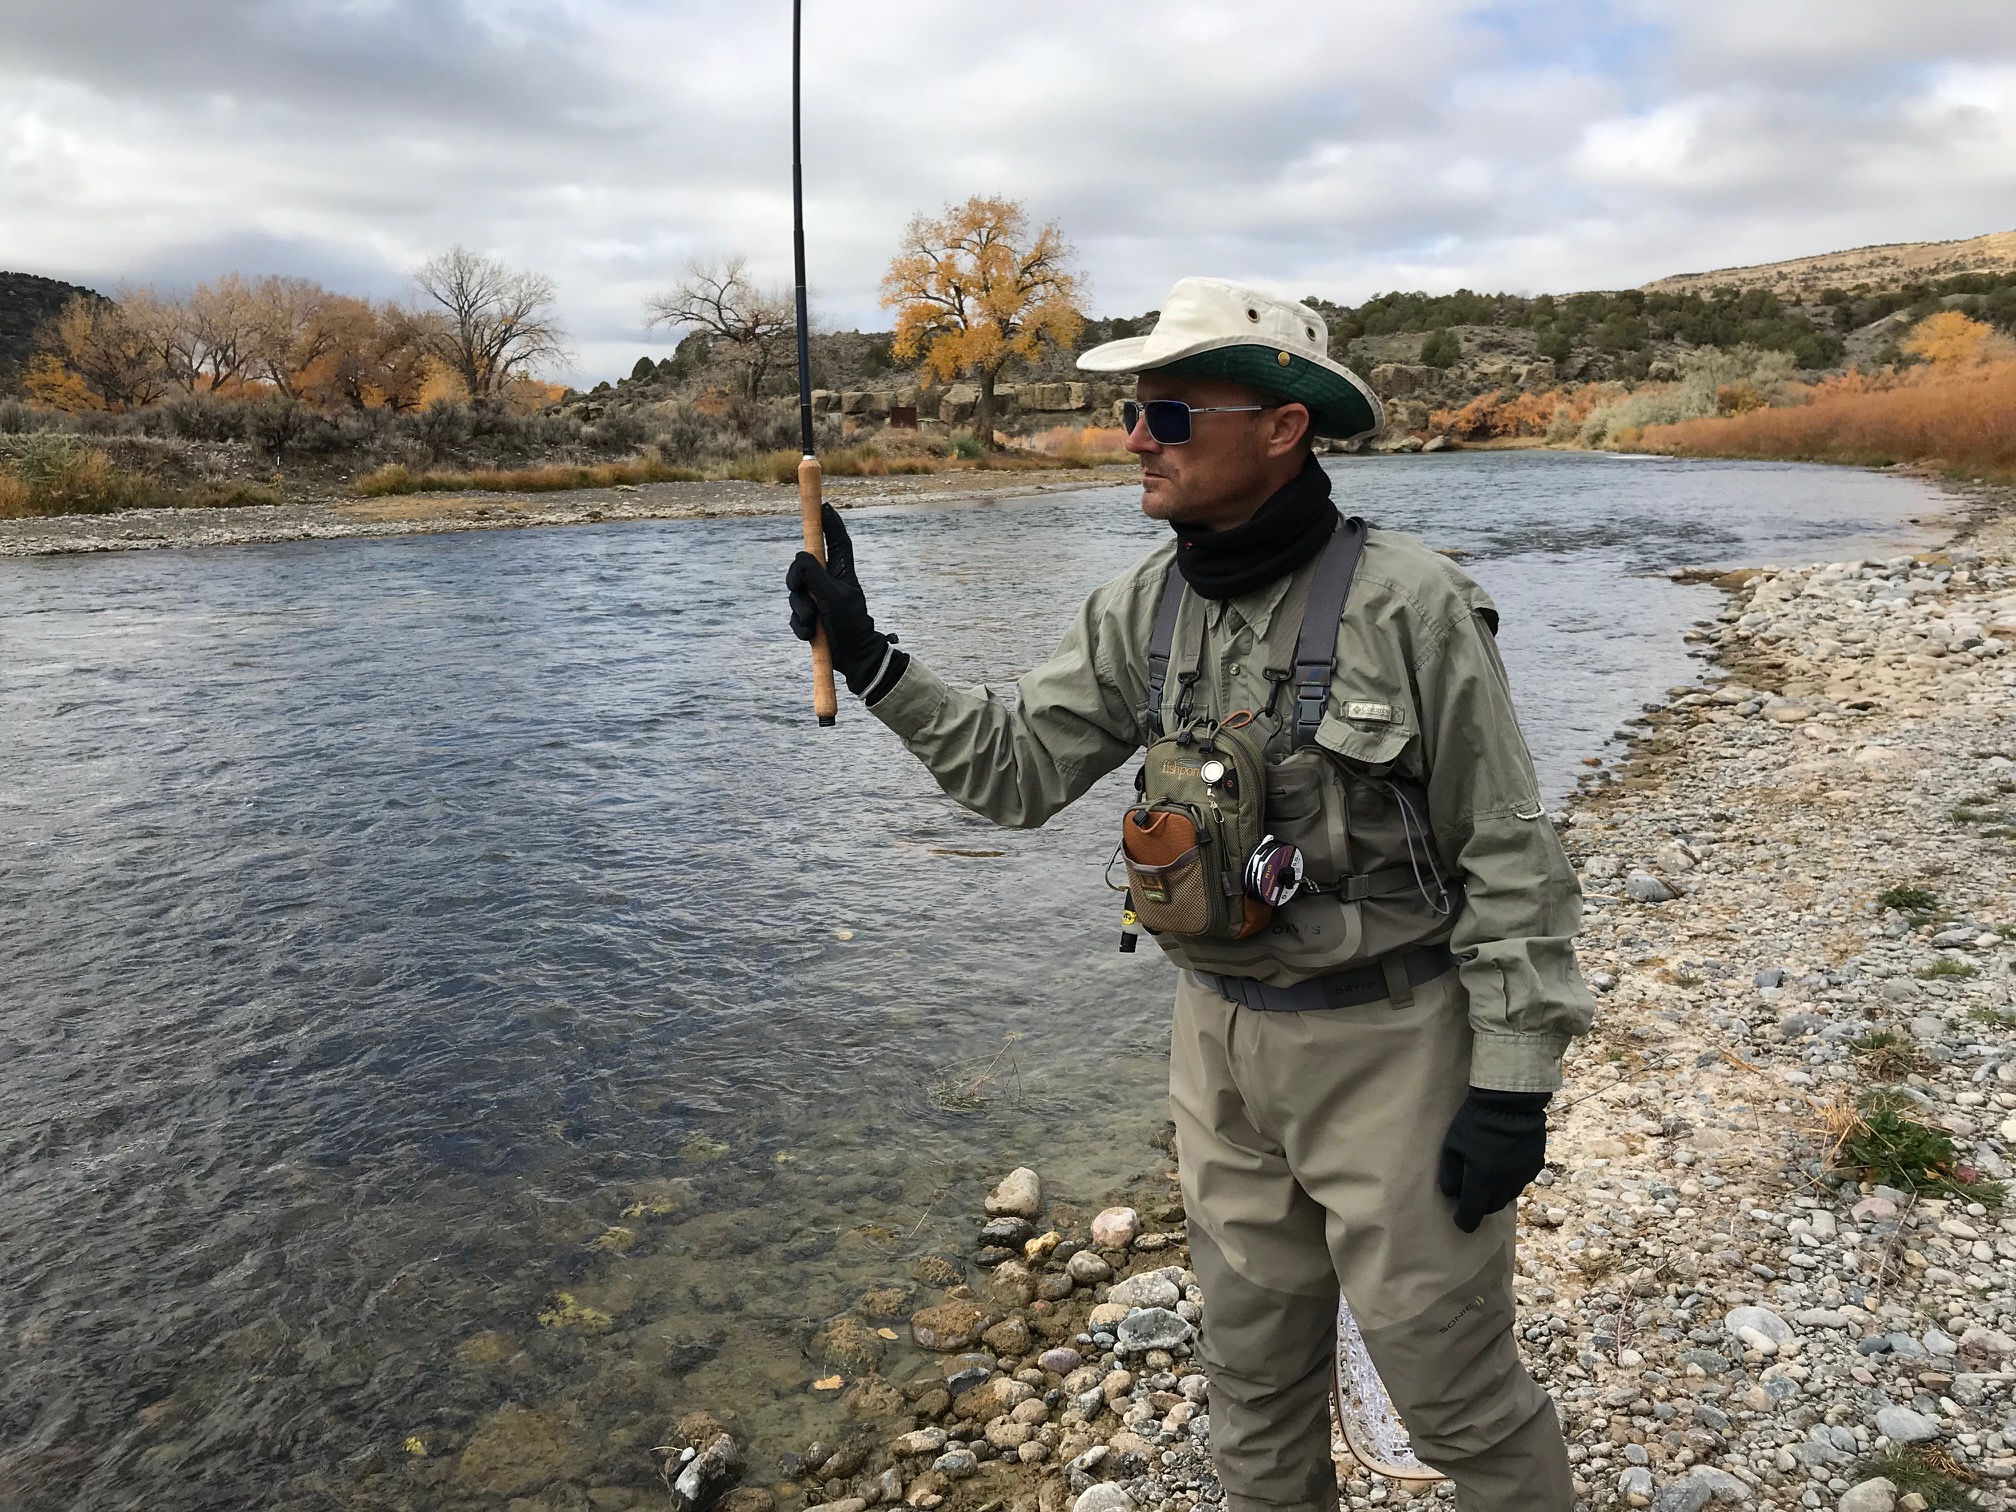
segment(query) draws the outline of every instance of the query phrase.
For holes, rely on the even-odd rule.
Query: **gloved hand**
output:
[[[892,650],[897,638],[877,631],[855,573],[851,541],[838,512],[829,504],[823,505],[822,520],[826,546],[826,565],[822,565],[811,553],[800,550],[786,573],[791,611],[791,629],[799,639],[810,642],[819,627],[824,625],[835,669],[844,677],[850,692],[863,697],[892,687],[909,660],[904,653]]]
[[[1472,1087],[1448,1129],[1440,1156],[1438,1187],[1444,1195],[1456,1199],[1455,1223],[1463,1232],[1475,1232],[1484,1217],[1510,1204],[1545,1165],[1547,1093],[1509,1092]]]

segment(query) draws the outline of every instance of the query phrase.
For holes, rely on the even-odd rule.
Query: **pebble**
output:
[[[962,1479],[973,1474],[978,1468],[978,1459],[969,1449],[962,1449],[946,1451],[933,1461],[931,1469],[937,1473],[953,1480]]]
[[[1103,1249],[1126,1249],[1140,1232],[1140,1222],[1136,1210],[1131,1207],[1115,1207],[1106,1209],[1094,1217],[1091,1224],[1091,1233],[1094,1244]]]
[[[1129,1308],[1174,1308],[1181,1299],[1181,1290],[1174,1280],[1161,1272],[1144,1272],[1112,1285],[1107,1295],[1108,1303]]]
[[[1875,1423],[1877,1431],[1897,1444],[1908,1445],[1928,1442],[1941,1436],[1941,1427],[1936,1419],[1909,1408],[1893,1405],[1880,1408],[1876,1412]]]
[[[1040,1178],[1035,1171],[1026,1167],[1019,1167],[1008,1174],[985,1199],[985,1211],[992,1216],[1010,1216],[1028,1220],[1037,1218],[1042,1210],[1042,1191]]]
[[[1114,1273],[1112,1266],[1097,1252],[1087,1249],[1073,1254],[1066,1262],[1066,1272],[1073,1281],[1080,1285],[1096,1285],[1110,1280]]]
[[[1188,1344],[1194,1334],[1193,1326],[1174,1311],[1151,1307],[1131,1312],[1118,1327],[1118,1348],[1126,1352],[1144,1352],[1156,1350],[1172,1350]]]
[[[1733,1335],[1739,1336],[1747,1330],[1761,1337],[1773,1346],[1780,1345],[1794,1338],[1794,1330],[1785,1320],[1768,1308],[1752,1305],[1733,1308],[1723,1318],[1724,1327]]]
[[[1671,901],[1677,896],[1666,883],[1656,876],[1644,870],[1634,870],[1626,877],[1625,888],[1627,896],[1638,903],[1657,904]]]

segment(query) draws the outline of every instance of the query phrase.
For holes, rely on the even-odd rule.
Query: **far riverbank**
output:
[[[0,521],[0,558],[358,538],[666,519],[710,519],[797,514],[796,489],[767,483],[728,480],[625,485],[550,493],[409,494],[370,498],[319,495],[277,505],[151,510]],[[970,472],[884,477],[827,477],[824,496],[841,509],[891,504],[957,505],[983,499],[1033,496],[1117,484],[1135,475],[1131,465],[1020,471],[989,476]]]

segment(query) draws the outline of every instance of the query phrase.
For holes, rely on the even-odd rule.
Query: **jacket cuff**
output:
[[[1553,1093],[1563,1085],[1560,1064],[1567,1047],[1567,1036],[1543,1035],[1479,1034],[1474,1038],[1469,1082],[1471,1086],[1490,1090]]]
[[[947,686],[918,659],[903,653],[904,664],[886,691],[872,690],[865,703],[870,712],[906,742],[924,733],[936,718],[949,693]]]

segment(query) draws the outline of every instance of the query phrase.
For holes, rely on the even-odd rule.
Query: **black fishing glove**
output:
[[[808,643],[823,624],[835,669],[844,677],[850,692],[873,701],[894,686],[908,663],[907,654],[893,649],[898,637],[878,632],[855,573],[851,542],[840,516],[831,504],[824,504],[822,514],[827,560],[824,566],[810,553],[800,550],[787,572],[792,632]]]
[[[1438,1186],[1443,1195],[1456,1199],[1455,1223],[1463,1232],[1475,1232],[1484,1217],[1505,1207],[1539,1174],[1545,1163],[1547,1093],[1510,1092],[1472,1087],[1448,1129],[1440,1156]]]

